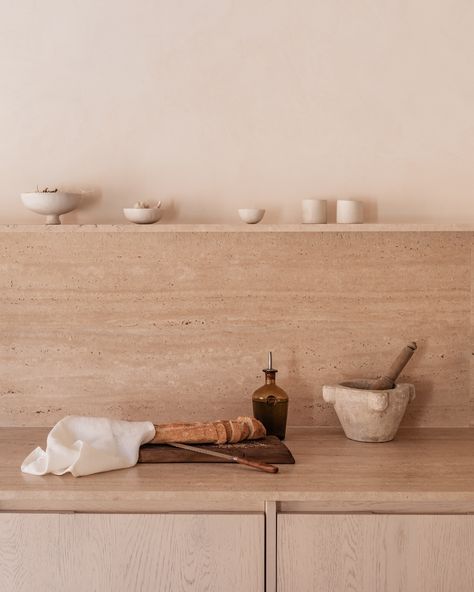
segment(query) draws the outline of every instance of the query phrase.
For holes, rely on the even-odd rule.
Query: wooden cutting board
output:
[[[264,461],[273,464],[294,464],[295,460],[288,448],[275,436],[268,436],[264,439],[242,442],[234,444],[200,444],[199,447],[205,448],[231,455],[237,455],[245,458]],[[211,456],[180,449],[165,445],[149,444],[145,444],[140,449],[138,463],[208,463],[231,462],[226,460]]]

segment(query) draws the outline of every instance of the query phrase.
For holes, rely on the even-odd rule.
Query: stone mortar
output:
[[[323,397],[326,402],[333,404],[335,410],[346,436],[350,439],[363,442],[386,442],[392,440],[396,434],[409,402],[415,398],[415,389],[413,384],[398,384],[395,388],[381,391],[369,390],[373,380],[369,379],[356,379],[335,385],[323,386]]]

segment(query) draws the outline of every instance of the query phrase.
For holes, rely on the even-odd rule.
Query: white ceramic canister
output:
[[[359,224],[363,223],[363,206],[362,202],[355,200],[337,200],[337,208],[336,217],[337,223],[342,224]]]
[[[327,224],[327,201],[319,199],[306,199],[302,201],[302,222],[306,224]]]

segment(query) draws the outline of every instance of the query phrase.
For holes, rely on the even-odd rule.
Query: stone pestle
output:
[[[376,379],[371,385],[370,390],[385,390],[394,388],[397,379],[413,355],[417,348],[416,342],[412,342],[403,348],[391,365],[387,373]]]

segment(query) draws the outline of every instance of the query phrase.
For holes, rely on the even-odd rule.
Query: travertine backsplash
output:
[[[471,315],[474,287],[471,258],[472,233],[451,232],[381,233],[157,233],[137,232],[0,232],[1,337],[0,425],[51,425],[65,414],[89,414],[156,421],[211,419],[251,412],[251,392],[262,383],[267,351],[272,349],[280,383],[290,395],[290,425],[339,425],[332,408],[322,401],[321,386],[350,377],[374,376],[383,370],[405,342],[416,339],[420,348],[402,377],[417,386],[417,398],[410,407],[403,425],[432,426],[466,426],[474,423],[470,369],[472,356]]]

